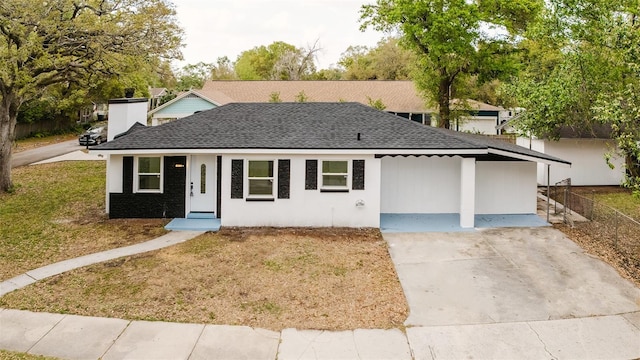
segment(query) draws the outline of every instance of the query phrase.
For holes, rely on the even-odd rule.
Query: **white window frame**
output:
[[[275,159],[270,158],[266,159],[246,159],[246,167],[245,180],[247,195],[247,199],[274,199],[276,186],[277,162]],[[273,172],[271,177],[249,177],[250,163],[255,161],[255,162],[259,162],[270,161],[272,165]],[[271,180],[271,194],[250,194],[251,189],[250,184],[251,180],[266,180]]]
[[[163,182],[164,156],[157,156],[141,155],[135,157],[134,166],[134,193],[163,193]],[[139,173],[139,158],[160,158],[160,173]],[[140,175],[158,175],[160,183],[159,184],[159,189],[140,189]]]
[[[351,168],[351,161],[344,159],[325,159],[320,161],[320,190],[350,190]],[[324,173],[324,162],[345,162],[347,166],[347,173]],[[345,186],[325,185],[324,182],[324,175],[332,175],[336,176],[343,175],[345,179]]]

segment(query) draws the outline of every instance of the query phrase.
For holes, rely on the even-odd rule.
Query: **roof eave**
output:
[[[281,154],[304,155],[316,154],[321,155],[328,155],[341,154],[348,155],[352,154],[371,155],[426,155],[455,156],[484,155],[488,154],[487,149],[480,148],[474,149],[400,149],[390,148],[386,149],[372,148],[335,148],[331,149],[327,148],[323,149],[317,148],[306,149],[294,148],[185,148],[165,149],[141,148],[139,149],[90,149],[89,151],[96,154],[115,155],[156,154],[209,154],[213,153],[222,155],[227,154]]]
[[[221,106],[222,104],[209,98],[198,91],[192,89],[163,104],[152,110],[147,113],[147,116],[152,116],[159,111],[164,109],[177,102],[183,99],[187,96],[192,94],[197,96],[206,101],[207,101],[216,106]]]
[[[489,153],[499,155],[505,156],[522,160],[530,161],[534,162],[543,163],[549,165],[559,165],[565,167],[571,167],[571,162],[560,159],[553,159],[541,157],[530,155],[522,154],[501,149],[491,148],[491,146],[488,150]]]

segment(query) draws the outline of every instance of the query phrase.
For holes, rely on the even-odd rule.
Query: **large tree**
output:
[[[200,62],[195,64],[187,64],[177,71],[178,80],[177,87],[176,85],[178,91],[187,91],[193,89],[201,89],[205,81],[210,80],[215,69],[216,68],[214,64]]]
[[[240,80],[299,80],[309,78],[315,73],[315,55],[320,50],[317,46],[317,42],[312,46],[306,49],[299,48],[284,42],[278,41],[266,46],[259,46],[241,53],[238,57],[234,65],[235,72]]]
[[[640,193],[640,102],[637,97],[640,93],[640,23],[638,19],[638,4],[636,0],[549,0],[537,23],[527,31],[525,69],[505,88],[526,111],[517,124],[521,131],[541,138],[558,139],[560,129],[568,127],[583,130],[603,125],[611,129],[611,135],[617,142],[618,148],[626,159],[627,177],[625,184]]]
[[[0,6],[0,193],[12,188],[10,165],[16,120],[18,112],[24,102],[38,97],[49,87],[57,84],[78,83],[86,80],[93,76],[113,77],[119,74],[123,63],[129,66],[130,62],[149,63],[159,58],[181,58],[180,49],[183,31],[176,25],[174,7],[166,0],[50,0],[46,1],[2,0]]]
[[[377,46],[373,48],[369,48],[365,46],[351,46],[341,55],[338,64],[345,69],[343,78],[347,80],[405,80],[409,79],[415,62],[415,58],[412,52],[399,46],[399,40],[393,37],[389,37],[378,42]]]
[[[362,29],[369,27],[382,31],[397,31],[400,35],[400,44],[413,51],[417,55],[418,70],[413,77],[419,87],[429,99],[436,99],[439,110],[438,126],[448,128],[451,116],[450,106],[451,94],[455,92],[456,81],[461,77],[477,74],[496,78],[513,72],[516,63],[513,59],[516,41],[520,35],[542,7],[543,0],[377,0],[374,4],[364,5],[361,11]],[[499,36],[493,29],[501,29]]]

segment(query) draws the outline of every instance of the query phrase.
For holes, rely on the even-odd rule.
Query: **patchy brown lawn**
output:
[[[0,298],[0,306],[30,310],[137,319],[217,324],[242,325],[278,330],[285,328],[341,330],[345,329],[402,327],[408,308],[385,242],[377,229],[351,229],[331,228],[325,229],[223,228],[220,232],[206,234],[188,242],[154,252],[120,259],[78,270],[43,281]]]
[[[166,233],[164,227],[168,219],[109,219],[105,212],[105,163],[97,161],[74,161],[21,167],[11,170],[16,189],[13,193],[0,194],[0,282],[30,270],[59,261],[150,240]]]

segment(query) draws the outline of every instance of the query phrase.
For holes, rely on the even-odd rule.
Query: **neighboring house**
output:
[[[191,213],[200,212],[215,214],[224,226],[250,226],[379,227],[381,214],[458,214],[462,228],[473,227],[475,214],[536,214],[536,163],[567,165],[563,160],[490,138],[421,125],[358,103],[232,103],[155,127],[142,127],[140,123],[130,120],[132,131],[91,149],[107,157],[107,197],[106,210],[111,218],[162,217],[184,217]]]
[[[206,81],[203,87],[189,96],[200,97],[209,103],[201,105],[211,108],[233,102],[270,102],[276,98],[283,102],[297,102],[303,98],[306,102],[356,102],[367,105],[379,102],[385,106],[384,111],[424,124],[432,125],[433,114],[438,112],[428,107],[412,81],[261,81]],[[462,131],[487,134],[499,134],[495,128],[501,122],[500,113],[504,109],[468,99],[465,104],[454,100],[452,104],[453,109],[465,106],[471,109],[469,115],[452,124],[452,129]],[[193,114],[193,107],[188,97],[180,96],[172,101],[175,106],[180,106],[181,112],[164,110],[166,104],[152,112],[152,125]],[[155,121],[156,117],[164,119]],[[198,110],[204,110],[201,106]]]
[[[180,94],[175,98],[149,112],[149,116],[151,116],[151,125],[154,126],[191,115],[200,111],[208,110],[221,105],[221,104],[207,97],[207,95],[198,90],[190,90]]]
[[[585,186],[620,185],[624,177],[625,166],[624,158],[616,155],[617,151],[616,142],[610,138],[610,129],[604,126],[596,126],[591,129],[577,129],[566,127],[559,130],[559,140],[538,139],[533,137],[520,137],[515,141],[518,145],[556,157],[568,160],[572,163],[571,168],[553,168],[549,174],[546,166],[538,166],[537,176],[539,184],[544,184],[548,181],[552,184],[571,178],[571,185]],[[610,153],[614,156],[609,161],[614,165],[613,169],[609,167],[605,158],[606,153]]]
[[[150,96],[149,101],[149,110],[155,109],[155,108],[159,106],[161,100],[164,96],[168,95],[168,92],[166,88],[151,88],[150,86],[149,91]]]
[[[505,113],[505,109],[473,100],[467,100],[463,103],[456,99],[452,100],[452,111],[457,111],[459,109],[465,109],[463,113],[470,113],[470,115],[465,115],[452,122],[451,129],[458,131],[467,132],[476,134],[493,135],[499,135],[500,133],[496,128],[502,121]],[[430,125],[437,126],[434,118]]]

